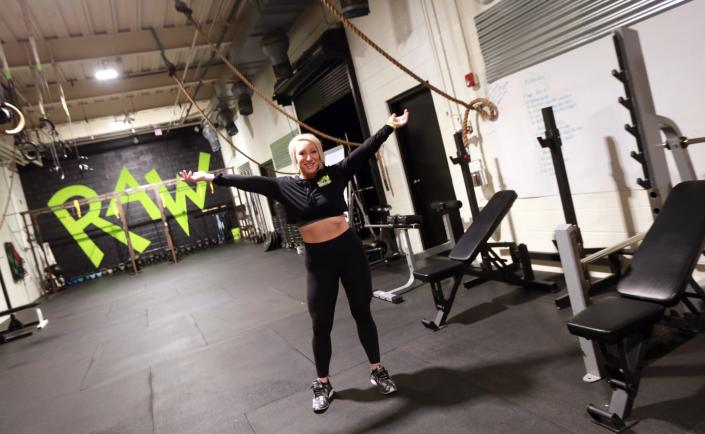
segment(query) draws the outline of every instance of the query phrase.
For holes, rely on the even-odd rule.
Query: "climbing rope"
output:
[[[372,41],[346,18],[329,0],[320,0],[324,5],[347,27],[371,47],[403,71],[409,75],[429,90],[465,108],[462,124],[462,138],[465,148],[470,146],[470,136],[473,130],[469,115],[471,110],[476,111],[483,120],[492,121],[497,120],[498,112],[496,105],[486,98],[475,98],[469,102],[465,102],[448,94],[422,78],[401,63]],[[271,107],[304,129],[333,142],[350,146],[359,146],[360,143],[352,142],[334,137],[306,124],[288,113],[272,101],[270,97],[264,94],[249,81],[210,40],[203,30],[201,24],[193,18],[191,9],[181,0],[176,0],[176,10],[185,15],[191,25],[196,29],[197,33],[207,41],[208,46],[221,61],[256,95]],[[155,33],[152,33],[160,48],[162,57],[170,70],[170,74],[186,97],[191,101],[210,126],[234,148],[249,160],[258,165],[259,163],[238,149],[225,135],[212,125],[201,109],[197,106],[180,81],[175,75],[175,67],[168,60],[165,55],[164,50]]]
[[[223,134],[221,130],[215,127],[199,106],[184,87],[182,82],[176,75],[176,70],[173,64],[168,63],[170,70],[169,75],[173,78],[180,90],[201,115],[211,128],[219,134],[234,150],[238,152],[247,159],[259,167],[261,167],[261,163],[257,161],[235,146],[232,142],[230,138]],[[297,173],[289,172],[284,172],[275,170],[276,173],[287,175],[294,175]]]
[[[265,95],[250,82],[229,60],[209,39],[198,22],[192,16],[192,11],[182,0],[176,0],[176,10],[183,13],[201,36],[206,40],[209,47],[240,80],[260,98],[277,111],[303,128],[325,139],[341,144],[356,147],[362,144],[345,140],[327,134],[299,120],[285,111],[271,100],[271,97]]]
[[[466,148],[470,145],[469,137],[473,130],[469,117],[470,110],[476,110],[483,120],[494,121],[498,118],[498,111],[496,105],[486,98],[476,98],[467,103],[446,93],[422,78],[402,64],[371,40],[359,29],[353,24],[328,0],[320,0],[336,17],[341,22],[367,44],[392,63],[404,72],[413,78],[426,88],[455,103],[465,107],[465,111],[462,123],[462,135],[463,143]]]
[[[228,143],[228,145],[247,159],[259,167],[262,167],[261,163],[257,161],[241,150],[234,144],[230,138],[223,134],[221,130],[215,127],[208,117],[191,96],[184,86],[182,81],[177,77],[175,65],[166,57],[165,51],[160,39],[159,38],[154,29],[151,29],[153,38],[158,46],[161,56],[167,67],[169,75],[175,82],[180,90],[188,100],[192,106],[196,108],[199,113],[211,128],[215,132]],[[275,170],[275,173],[286,175],[296,175],[292,172],[284,172]]]

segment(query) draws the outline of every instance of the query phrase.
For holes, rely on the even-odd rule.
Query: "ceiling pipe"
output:
[[[219,49],[222,42],[228,29],[232,24],[237,13],[240,7],[240,2],[236,0],[225,21],[225,23],[215,45],[216,49]],[[205,68],[200,71],[199,80],[195,89],[192,93],[194,96],[197,95],[202,83],[202,80],[205,76],[216,55],[213,51],[211,54]],[[187,119],[190,114],[192,107],[193,106],[189,103],[186,113],[182,118],[183,120]]]
[[[341,11],[344,16],[349,19],[368,15],[370,12],[369,5],[367,0],[341,0]]]
[[[235,124],[235,115],[231,109],[227,108],[221,108],[218,113],[217,117],[219,125],[224,128],[229,136],[234,136],[239,132]]]
[[[187,73],[192,61],[194,60],[194,50],[198,37],[198,32],[199,31],[195,30],[191,45],[189,51],[189,56],[184,66],[183,72],[181,80],[185,82],[187,77]],[[200,15],[199,21],[203,21],[205,15],[208,14],[213,4],[209,4],[207,9],[204,7],[201,12],[201,17]],[[175,112],[181,96],[181,92],[177,92],[174,103],[172,107],[172,112]],[[196,71],[198,72],[201,66],[202,60],[200,58],[197,64]],[[208,31],[212,30],[212,26]],[[216,20],[218,17],[216,14]]]
[[[289,40],[286,34],[281,31],[276,31],[266,35],[262,38],[261,45],[262,50],[270,59],[274,72],[276,81],[275,88],[281,82],[289,78],[293,75],[293,69],[287,54],[289,47]]]
[[[240,115],[247,116],[253,113],[253,107],[252,100],[251,96],[253,92],[241,81],[233,84],[232,89],[233,94],[237,102],[238,111]]]

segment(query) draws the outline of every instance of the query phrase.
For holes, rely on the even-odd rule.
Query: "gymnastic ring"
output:
[[[16,107],[9,103],[5,102],[3,105],[8,107],[15,111],[19,117],[19,121],[17,126],[13,129],[9,130],[5,130],[4,133],[8,135],[13,135],[17,134],[23,130],[25,126],[25,120],[24,116],[20,110]]]

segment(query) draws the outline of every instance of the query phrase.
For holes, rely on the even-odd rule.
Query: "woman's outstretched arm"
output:
[[[201,181],[211,182],[217,185],[230,186],[243,190],[261,194],[279,200],[280,196],[279,184],[275,178],[262,176],[240,175],[221,173],[215,174],[199,171],[195,172],[184,170],[178,173],[182,180],[190,184],[194,184]]]
[[[365,140],[362,145],[353,150],[347,157],[337,164],[348,176],[352,176],[370,158],[376,153],[384,142],[395,129],[406,125],[409,118],[409,112],[405,109],[403,114],[399,116],[392,114],[388,119],[385,125],[374,134]]]

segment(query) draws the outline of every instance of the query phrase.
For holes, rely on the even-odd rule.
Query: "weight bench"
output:
[[[42,329],[48,324],[48,320],[44,318],[38,302],[28,304],[5,310],[0,312],[0,317],[11,315],[7,329],[0,331],[0,344],[2,344],[25,337],[30,336],[33,332],[29,329],[36,326],[36,329]],[[16,318],[15,313],[34,308],[37,316],[37,320],[30,323],[23,323]]]
[[[518,196],[512,189],[498,192],[492,196],[486,205],[478,214],[470,226],[456,243],[455,247],[451,251],[447,260],[439,259],[432,259],[427,266],[413,271],[414,278],[430,283],[433,297],[438,312],[434,320],[422,320],[423,324],[431,330],[437,331],[446,326],[446,322],[459,286],[466,271],[466,265],[470,264],[482,252],[492,251],[485,246],[487,241],[509,211]],[[452,277],[453,280],[449,295],[445,297],[441,281]]]
[[[692,277],[697,261],[705,246],[705,181],[686,181],[674,187],[634,256],[625,276],[618,285],[619,297],[610,297],[599,301],[574,316],[567,324],[570,333],[598,343],[605,367],[606,377],[613,391],[609,407],[606,411],[589,403],[587,410],[593,422],[615,432],[620,432],[634,425],[637,421],[626,422],[638,391],[646,341],[650,336],[655,324],[662,321],[668,325],[685,326],[689,319],[694,319],[695,329],[702,333],[702,316],[689,299],[694,297],[705,301],[705,294]],[[665,310],[682,302],[692,313],[684,315],[684,320],[667,316]],[[685,292],[689,284],[695,292]],[[607,350],[616,348],[616,356]]]

